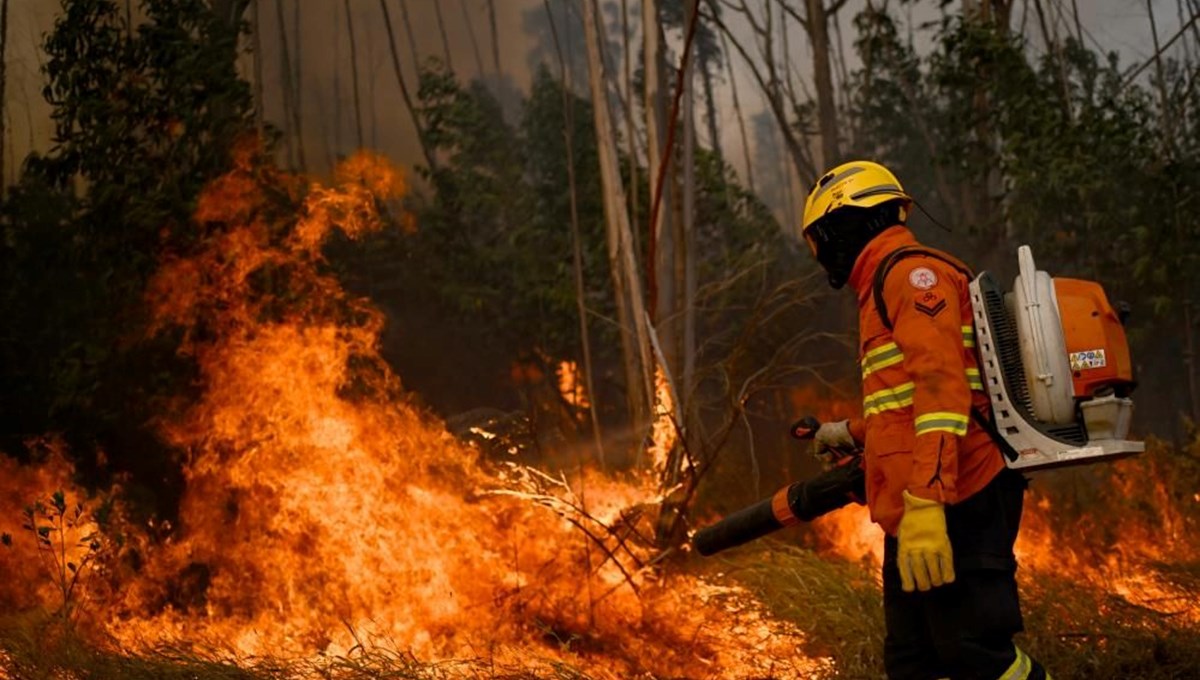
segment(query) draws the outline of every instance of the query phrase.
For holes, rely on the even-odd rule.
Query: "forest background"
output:
[[[394,149],[409,168],[404,200],[379,203],[390,229],[328,243],[316,265],[383,313],[382,355],[400,377],[407,398],[497,459],[511,453],[548,470],[586,464],[621,472],[653,466],[667,497],[654,529],[659,548],[680,547],[697,520],[727,512],[819,468],[786,434],[796,416],[846,417],[858,409],[854,300],[831,291],[794,232],[806,189],[822,170],[849,158],[871,157],[891,167],[922,206],[911,222],[920,237],[1010,281],[1018,244],[1032,244],[1040,266],[1056,275],[1095,279],[1133,311],[1127,326],[1136,363],[1137,432],[1180,444],[1167,453],[1195,479],[1194,423],[1200,422],[1195,356],[1200,245],[1200,1],[1182,0],[1123,4],[1148,27],[1149,44],[1116,45],[1085,18],[1096,8],[1069,0],[866,1],[716,0],[491,2],[196,0],[0,2],[0,55],[19,54],[22,87],[2,68],[0,246],[0,451],[26,462],[39,459],[48,433],[61,437],[81,484],[105,490],[117,482],[138,519],[170,522],[177,514],[189,452],[163,436],[163,425],[205,388],[183,329],[160,329],[147,310],[150,283],[165,265],[205,252],[230,226],[195,215],[200,192],[248,156],[264,178],[278,168],[316,178],[358,149]],[[299,289],[288,267],[263,266],[250,279],[266,320],[309,309],[321,291]],[[291,237],[304,189],[269,193],[276,243]],[[9,30],[17,10],[53,20],[42,35]],[[371,323],[339,297],[329,301],[349,325]],[[678,437],[660,438],[664,416]],[[351,362],[361,376],[379,367]],[[35,78],[42,102],[27,97]]]
[[[5,48],[27,72],[32,41],[45,103],[29,102],[27,83],[5,99],[5,158],[27,155],[4,176],[0,356],[0,449],[19,455],[26,440],[48,432],[64,432],[87,478],[129,473],[155,512],[171,513],[180,456],[153,433],[166,403],[193,388],[194,374],[168,337],[145,341],[140,306],[146,282],[164,256],[183,256],[205,240],[189,221],[199,189],[229,168],[229,149],[246,133],[261,132],[280,165],[317,174],[354,149],[396,146],[413,157],[413,190],[392,218],[412,228],[330,247],[329,266],[388,315],[383,351],[413,393],[454,425],[501,416],[535,445],[551,440],[590,441],[593,455],[632,465],[655,406],[650,331],[702,460],[730,450],[724,477],[749,497],[780,468],[790,475],[813,471],[785,439],[783,426],[803,408],[840,413],[855,400],[852,300],[829,292],[792,234],[806,188],[820,170],[850,157],[872,157],[892,167],[925,209],[912,217],[917,234],[983,268],[1011,276],[1016,245],[1031,243],[1042,266],[1058,275],[1097,279],[1133,312],[1128,326],[1137,363],[1139,431],[1181,441],[1196,418],[1195,328],[1198,162],[1197,9],[1193,0],[1123,7],[1150,28],[1151,43],[1105,48],[1073,2],[703,2],[693,25],[689,2],[599,3],[591,69],[582,4],[554,2],[496,8],[495,4],[196,2],[64,2],[59,10],[21,5],[26,33],[49,12],[56,23],[43,37],[6,31]],[[566,402],[555,377],[567,362],[578,368],[591,412]],[[690,28],[695,32],[683,92],[676,72]],[[608,128],[597,135],[594,92],[604,92]],[[36,140],[47,105],[54,132],[48,149]],[[620,170],[619,182],[601,175],[604,153]],[[310,44],[313,21],[321,24],[319,50]]]

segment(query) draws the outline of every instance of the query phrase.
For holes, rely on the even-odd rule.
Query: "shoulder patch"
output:
[[[922,266],[911,269],[908,275],[908,280],[911,286],[917,290],[926,291],[931,289],[938,284],[938,276],[932,269]]]

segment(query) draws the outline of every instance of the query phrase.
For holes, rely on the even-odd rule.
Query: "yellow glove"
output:
[[[927,592],[930,588],[953,582],[955,578],[951,547],[947,532],[944,508],[941,503],[913,496],[907,490],[903,492],[905,510],[897,531],[898,551],[898,563],[902,588],[906,592],[912,592],[915,588]]]

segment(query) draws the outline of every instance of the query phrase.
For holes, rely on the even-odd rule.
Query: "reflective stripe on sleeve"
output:
[[[888,410],[905,408],[912,405],[916,385],[912,382],[908,382],[894,388],[882,389],[872,393],[863,399],[863,416],[867,417]]]
[[[969,348],[975,348],[975,334],[973,326],[967,325],[961,327],[963,343],[964,347]]]
[[[982,391],[984,390],[984,385],[979,368],[966,368],[966,377],[971,390]]]
[[[862,373],[863,378],[878,370],[900,363],[904,360],[904,354],[895,342],[888,342],[865,353],[861,361]],[[968,349],[975,348],[975,335],[973,326],[961,326],[963,347]],[[975,369],[968,369],[968,375],[970,379],[970,372],[974,370],[977,377],[978,371]],[[977,386],[972,389],[982,389],[982,383]]]
[[[951,433],[962,437],[967,434],[969,420],[968,416],[950,412],[931,412],[916,417],[914,422],[917,435],[940,431]]]
[[[889,342],[865,353],[862,360],[862,374],[863,378],[876,371],[886,367],[901,363],[904,359],[903,353],[895,342]]]
[[[1016,658],[1010,667],[1002,674],[998,680],[1026,680],[1030,675],[1032,668],[1032,663],[1030,658],[1018,647],[1014,646],[1016,653]]]

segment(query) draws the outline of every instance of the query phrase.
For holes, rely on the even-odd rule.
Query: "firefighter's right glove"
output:
[[[836,451],[850,451],[857,445],[850,433],[848,420],[823,423],[818,429],[814,436],[813,449],[813,454],[822,464],[826,470],[835,464]]]
[[[912,592],[915,588],[921,591],[953,582],[955,578],[951,546],[947,532],[944,507],[942,503],[913,496],[906,489],[903,493],[904,511],[897,534],[898,550],[898,565],[902,588],[906,592]]]

